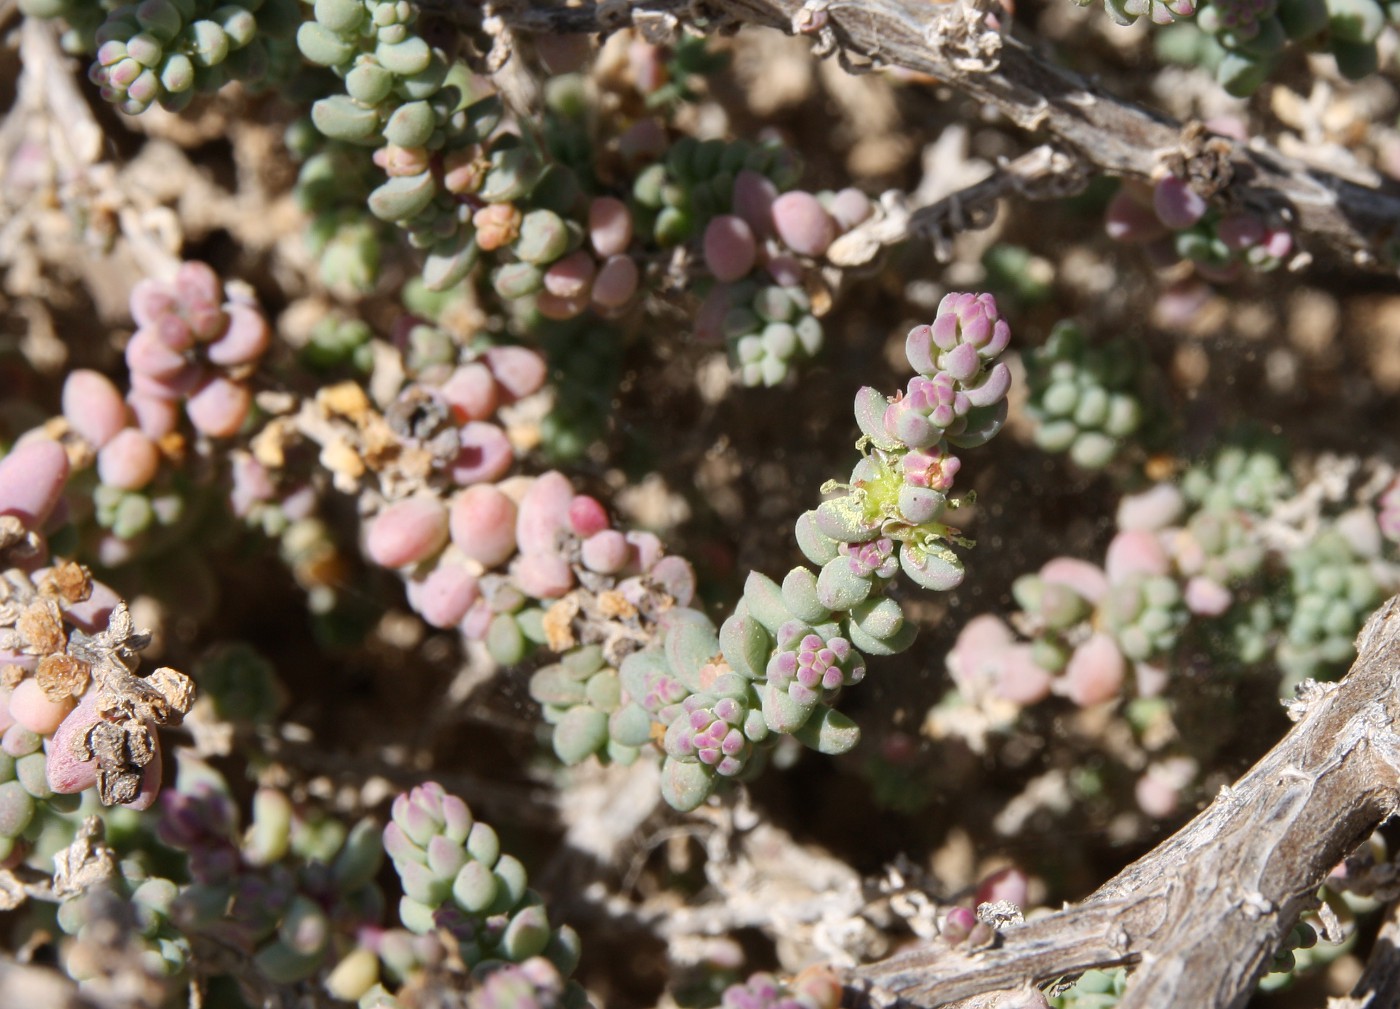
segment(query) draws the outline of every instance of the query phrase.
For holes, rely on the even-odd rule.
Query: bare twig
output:
[[[898,193],[890,193],[882,197],[881,213],[838,238],[827,251],[826,258],[835,266],[847,270],[871,263],[883,248],[915,237],[932,243],[936,258],[943,263],[952,258],[952,240],[961,232],[988,228],[996,218],[999,201],[1015,194],[1031,199],[1054,199],[1082,192],[1087,179],[1081,160],[1046,143],[1002,165],[985,178],[926,205],[910,208]]]
[[[1081,904],[1022,926],[1007,927],[993,948],[972,951],[932,943],[854,972],[878,1001],[893,999],[932,1008],[991,990],[1017,987],[1100,966],[1137,965],[1119,1009],[1171,1006],[1228,1009],[1245,1005],[1272,955],[1331,869],[1400,805],[1400,595],[1387,602],[1369,621],[1358,639],[1359,658],[1339,687],[1309,690],[1293,709],[1299,722],[1275,748],[1186,827],[1104,885]],[[1386,966],[1376,967],[1376,984],[1391,984]]]
[[[1362,185],[1288,157],[1259,140],[1246,145],[1223,137],[1206,137],[1200,124],[1184,125],[1150,109],[1108,93],[1072,71],[1054,65],[1027,44],[991,31],[981,10],[959,3],[930,5],[920,0],[671,0],[611,0],[567,8],[520,1],[491,7],[504,21],[526,32],[608,31],[647,19],[701,28],[717,24],[747,23],[791,30],[821,25],[813,35],[822,51],[834,47],[849,67],[896,66],[932,75],[976,99],[996,106],[1012,121],[1026,130],[1044,131],[1098,172],[1148,181],[1169,163],[1205,193],[1278,217],[1310,251],[1331,253],[1365,269],[1394,272],[1400,235],[1400,188]],[[461,0],[438,0],[451,6]]]

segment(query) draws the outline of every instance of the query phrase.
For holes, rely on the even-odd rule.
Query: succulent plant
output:
[[[172,112],[186,107],[196,92],[214,91],[231,79],[259,83],[275,68],[285,66],[285,50],[300,18],[299,6],[291,0],[257,0],[247,5],[196,0],[144,0],[140,3],[114,6],[93,35],[97,53],[88,75],[103,97],[128,114],[138,114],[156,102]],[[63,9],[42,16],[67,15]]]
[[[395,799],[392,821],[384,828],[383,843],[404,885],[398,915],[406,928],[420,935],[451,936],[457,954],[469,970],[497,961],[524,965],[541,956],[565,979],[573,971],[578,959],[578,938],[568,926],[552,927],[538,895],[528,888],[525,869],[517,859],[501,850],[499,839],[492,827],[474,818],[466,804],[431,781]]]
[[[1122,340],[1090,348],[1082,329],[1067,320],[1055,326],[1044,346],[1026,354],[1026,363],[1030,393],[1028,412],[1035,425],[1035,444],[1049,452],[1067,452],[1074,463],[1088,469],[1100,469],[1110,464],[1128,439],[1139,432],[1149,411],[1145,403],[1145,363],[1137,344]]]

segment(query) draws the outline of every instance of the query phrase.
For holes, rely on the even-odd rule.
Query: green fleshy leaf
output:
[[[1277,16],[1289,38],[1296,41],[1310,38],[1319,33],[1327,27],[1329,15],[1325,0],[1279,0]]]
[[[845,494],[840,497],[826,501],[819,505],[815,513],[815,522],[818,529],[826,535],[841,542],[860,543],[874,539],[879,533],[878,525],[872,523],[867,519],[863,504],[855,494]]]
[[[493,871],[497,881],[498,896],[489,909],[490,913],[503,913],[513,908],[523,900],[527,892],[528,880],[526,871],[522,863],[512,855],[504,854],[499,859]]]
[[[860,729],[849,717],[834,709],[823,706],[801,727],[792,734],[806,746],[828,755],[837,755],[849,752],[859,741]]]
[[[536,671],[531,677],[529,684],[530,697],[541,704],[567,707],[583,703],[587,700],[585,686],[576,679],[568,675],[567,670],[560,664],[552,664]]]
[[[784,603],[781,590],[777,583],[765,575],[755,571],[750,573],[745,585],[743,598],[752,616],[771,634],[776,636],[780,628],[795,616]]]
[[[371,819],[362,819],[351,829],[344,844],[332,864],[332,876],[342,893],[351,893],[370,883],[377,874],[383,862],[382,829]]]
[[[795,523],[795,535],[799,547],[810,562],[820,566],[839,555],[839,542],[822,532],[816,523],[816,511],[807,511]]]
[[[755,743],[764,741],[770,733],[768,726],[760,706],[754,706],[747,711],[742,728],[745,737]]]
[[[474,237],[467,237],[464,241],[460,237],[450,242],[435,246],[425,259],[422,276],[425,286],[432,291],[444,291],[461,282],[476,264],[479,256],[479,250]]]
[[[765,721],[769,729],[774,732],[788,734],[794,733],[806,723],[818,705],[816,701],[807,704],[803,704],[793,699],[787,691],[773,684],[766,684],[762,691],[762,710]]]
[[[591,706],[607,714],[617,710],[621,697],[621,686],[617,671],[609,668],[600,671],[591,676],[586,685],[588,701]]]
[[[472,826],[465,842],[468,851],[474,859],[490,867],[494,867],[500,856],[500,842],[497,834],[488,824],[478,821]]]
[[[905,616],[902,609],[896,600],[886,597],[867,600],[851,608],[850,618],[847,622],[847,626],[853,625],[869,637],[882,641],[891,640],[899,634],[906,622]]]
[[[610,737],[604,751],[608,761],[621,766],[631,766],[640,755],[641,749],[636,746],[630,746],[619,743]]]
[[[464,110],[470,130],[470,139],[476,143],[482,143],[495,131],[504,113],[503,103],[499,95],[492,95],[474,102]]]
[[[259,974],[275,984],[293,984],[311,977],[324,961],[324,952],[310,954],[300,953],[281,942],[272,942],[262,947],[253,957],[253,963]]]
[[[1373,43],[1384,26],[1386,17],[1383,7],[1374,0],[1326,0],[1329,17],[1329,28],[1333,37],[1344,42],[1359,45]]]
[[[466,863],[459,871],[453,883],[452,892],[453,899],[462,909],[475,914],[484,912],[497,901],[501,882],[491,870],[480,862],[474,860]]]
[[[856,395],[854,411],[855,418],[862,433],[875,447],[888,451],[894,451],[901,447],[899,442],[886,432],[884,426],[884,415],[889,406],[889,399],[872,387],[867,386],[861,388]]]
[[[898,632],[888,638],[876,638],[854,623],[846,627],[846,636],[857,650],[868,654],[883,657],[901,653],[910,647],[917,636],[917,628],[911,623],[904,623]]]
[[[494,150],[490,159],[491,165],[477,194],[479,198],[491,204],[517,200],[528,194],[538,175],[538,165],[527,150],[516,147],[502,150]]]
[[[619,668],[619,674],[623,687],[635,701],[645,696],[647,680],[658,675],[671,676],[671,671],[664,655],[657,649],[649,649],[644,651],[635,652],[625,658]]]
[[[712,792],[715,784],[714,777],[705,766],[697,762],[682,761],[668,756],[663,763],[661,778],[662,796],[669,805],[682,812],[688,812],[700,806]]]
[[[326,67],[338,66],[349,61],[357,50],[353,43],[320,23],[313,21],[306,21],[300,26],[297,33],[297,45],[302,54],[312,63]],[[202,65],[209,66],[210,62],[200,61]]]
[[[602,747],[608,738],[608,719],[605,713],[589,706],[581,705],[571,708],[555,727],[553,735],[553,747],[560,760],[567,765],[577,764]]]
[[[1328,46],[1337,63],[1339,72],[1349,80],[1360,80],[1377,72],[1379,68],[1379,55],[1374,43],[1355,43],[1339,38],[1333,38]]]
[[[873,589],[873,581],[852,571],[849,557],[839,556],[823,566],[816,582],[816,594],[820,604],[832,611],[844,612],[868,598]]]
[[[818,579],[807,567],[794,567],[784,579],[781,590],[785,606],[798,618],[809,623],[818,623],[828,620],[831,615],[830,609],[822,604],[818,597]]]
[[[425,209],[432,201],[437,191],[436,183],[431,172],[424,172],[417,175],[390,178],[371,193],[368,199],[369,210],[379,219],[390,222],[402,221],[413,217]]]
[[[313,9],[315,20],[330,31],[352,37],[363,24],[367,11],[361,0],[315,0]]]
[[[639,704],[633,703],[619,708],[609,719],[609,734],[613,741],[626,746],[639,747],[650,741],[652,724],[650,716]]]
[[[436,909],[420,903],[405,895],[400,901],[399,908],[399,918],[404,927],[415,934],[425,935],[434,931],[436,927],[433,917]]]
[[[542,290],[544,273],[540,268],[532,264],[523,262],[512,262],[504,265],[497,270],[493,278],[493,287],[500,296],[509,300],[524,297]]]
[[[503,665],[514,665],[523,660],[527,650],[527,642],[513,616],[509,614],[499,614],[489,623],[486,639],[487,648],[493,659]]]
[[[423,147],[427,144],[437,126],[437,120],[430,105],[424,101],[406,102],[394,110],[383,127],[382,135],[387,142],[405,148]]]
[[[553,211],[540,209],[527,213],[522,220],[519,237],[512,249],[521,260],[541,266],[554,262],[564,254],[569,245],[569,232],[563,220]]]
[[[428,69],[432,61],[431,49],[421,37],[409,36],[399,43],[389,44],[381,42],[376,46],[375,57],[382,66],[398,76],[409,76],[420,73]]]
[[[334,95],[317,101],[312,105],[311,118],[316,128],[328,138],[353,142],[369,139],[377,130],[379,123],[377,110],[360,105],[347,95]]]
[[[725,659],[734,671],[752,680],[762,679],[772,646],[772,639],[767,631],[750,613],[747,603],[741,598],[733,614],[726,619],[720,628],[719,641]]]
[[[701,669],[720,653],[719,641],[714,627],[707,617],[697,611],[677,608],[666,615],[670,625],[667,629],[664,641],[664,650],[669,669],[692,693],[704,691],[700,676]]]
[[[925,547],[905,543],[900,546],[899,554],[901,566],[906,575],[922,587],[935,591],[948,591],[962,582],[965,572],[962,563],[950,549],[937,545]]]
[[[543,954],[565,978],[570,976],[577,967],[581,956],[581,943],[576,932],[567,925],[561,925],[553,934]]]

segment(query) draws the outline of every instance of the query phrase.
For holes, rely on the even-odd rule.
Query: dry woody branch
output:
[[[1068,69],[1056,66],[1026,43],[990,27],[986,12],[960,2],[935,6],[910,0],[807,0],[707,0],[703,3],[647,0],[629,4],[600,3],[565,9],[515,3],[485,4],[487,16],[523,31],[568,33],[614,30],[621,27],[725,29],[752,24],[811,34],[821,55],[835,51],[850,70],[897,67],[933,76],[979,101],[991,104],[1023,129],[1051,137],[1097,172],[1145,181],[1171,170],[1188,179],[1201,195],[1282,217],[1309,252],[1338,257],[1363,269],[1394,273],[1400,239],[1400,193],[1394,185],[1371,188],[1286,156],[1260,140],[1246,144],[1206,134],[1199,123],[1184,124],[1108,92]]]
[[[1246,1005],[1274,950],[1301,913],[1316,906],[1316,890],[1331,870],[1400,807],[1400,597],[1395,597],[1373,615],[1358,638],[1358,660],[1337,686],[1311,684],[1291,710],[1298,723],[1272,751],[1177,834],[1115,876],[1079,905],[1002,931],[992,948],[965,951],[936,942],[855,971],[857,983],[875,1003],[900,1002],[934,1009],[988,992],[1045,983],[1095,967],[1128,965],[1134,969],[1120,1009],[1176,1005],[1230,1009]],[[1370,972],[1361,984],[1390,984],[1383,969]]]

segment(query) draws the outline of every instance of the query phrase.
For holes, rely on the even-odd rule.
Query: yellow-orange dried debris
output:
[[[26,677],[24,668],[15,664],[8,664],[0,668],[0,685],[6,689],[13,690]]]
[[[253,438],[250,445],[255,460],[266,468],[279,469],[285,465],[285,446],[294,428],[290,418],[276,418],[268,423]]]
[[[47,598],[39,598],[29,604],[16,620],[16,629],[25,641],[25,650],[31,654],[40,655],[63,651],[66,643],[60,612],[56,602]]]
[[[41,689],[50,701],[59,702],[71,697],[79,697],[85,692],[90,681],[90,667],[88,663],[65,653],[54,653],[42,657],[37,665],[36,680]]]
[[[366,413],[372,409],[368,396],[360,386],[352,382],[344,382],[319,390],[316,399],[317,405],[329,416],[342,416],[356,422]]]
[[[92,583],[89,571],[81,565],[71,561],[62,561],[55,565],[42,579],[39,586],[40,592],[45,595],[54,595],[71,604],[87,600],[91,595]]]
[[[321,464],[333,472],[357,479],[364,474],[366,467],[359,455],[347,442],[341,439],[336,439],[325,443],[319,457]]]
[[[638,614],[637,608],[620,593],[614,590],[607,590],[598,594],[597,598],[599,611],[604,616],[611,619],[630,620],[634,619]]]
[[[561,653],[574,646],[578,642],[572,630],[572,623],[580,608],[579,601],[573,593],[559,600],[548,608],[543,615],[542,624],[548,647],[556,653]]]
[[[361,416],[357,421],[357,427],[361,438],[364,461],[374,470],[383,470],[394,462],[403,468],[407,463],[407,452],[400,437],[394,432],[382,415],[374,411]],[[423,458],[421,462],[412,464],[413,470],[423,470],[409,475],[425,476],[431,465],[431,457],[425,452],[418,452]]]

